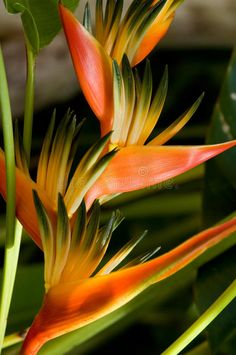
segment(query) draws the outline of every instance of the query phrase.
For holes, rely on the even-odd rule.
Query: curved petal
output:
[[[232,141],[224,143],[206,146],[160,146],[156,147],[150,146],[133,146],[122,148],[114,157],[104,172],[89,191],[86,197],[86,203],[89,208],[95,199],[102,196],[136,190],[151,186],[174,177],[202,163],[211,158],[236,145],[236,141]]]
[[[200,255],[209,248],[221,241],[236,230],[236,216],[230,220],[222,224],[204,231],[191,238],[176,248],[163,255],[143,264],[118,271],[105,276],[100,276],[74,283],[61,284],[50,289],[45,298],[43,306],[30,329],[24,342],[21,354],[36,354],[42,345],[49,340],[58,336],[86,325],[108,314],[124,305],[149,286],[175,273],[184,267]]]
[[[174,14],[171,15],[171,16],[167,18],[164,22],[160,23],[158,16],[157,18],[150,27],[146,33],[134,57],[132,61],[132,66],[136,65],[140,62],[146,57],[148,56],[148,55],[166,34],[173,20],[174,16]]]
[[[111,128],[112,124],[113,110],[112,70],[112,60],[106,53],[100,44],[79,22],[70,11],[61,5],[59,5],[60,14],[65,33],[75,69],[78,78],[83,92],[89,104],[103,126],[102,130],[107,133]]]
[[[35,208],[33,199],[32,190],[37,190],[41,200],[43,201],[44,205],[53,221],[55,218],[54,213],[50,201],[47,197],[43,191],[39,190],[37,185],[21,171],[16,167],[16,215],[19,220],[27,232],[32,238],[37,245],[41,248],[41,240],[38,226],[38,222]],[[5,161],[5,157],[3,152],[0,148],[0,193],[6,201],[7,198],[6,193],[6,178]]]

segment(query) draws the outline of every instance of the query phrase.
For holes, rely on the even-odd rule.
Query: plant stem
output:
[[[3,345],[3,349],[14,345],[19,343],[23,341],[24,339],[25,334],[26,330],[25,332],[21,334],[21,333],[18,332],[16,333],[11,334],[5,337]]]
[[[188,330],[181,335],[171,346],[162,353],[162,355],[177,355],[208,326],[224,309],[236,296],[236,279],[231,284],[215,302],[198,318],[196,322],[191,325]]]
[[[12,123],[12,119],[8,89],[4,63],[2,54],[0,51],[0,104],[2,113],[4,144],[6,159],[7,193],[6,233],[6,238],[4,262],[2,286],[0,307],[1,311],[0,316],[0,354],[2,347],[7,323],[7,319],[9,311],[16,274],[22,231],[22,227],[19,222],[13,223],[15,219],[15,166],[14,141]],[[33,117],[34,97],[34,77],[35,57],[28,43],[26,44],[27,58],[27,80],[26,85],[25,108],[24,123],[23,144],[27,160],[29,165],[31,150]]]
[[[26,39],[27,68],[27,76],[26,87],[25,102],[24,121],[23,142],[23,146],[25,151],[26,157],[28,163],[29,165],[30,159],[32,139],[33,113],[34,105],[34,96],[35,74],[34,76],[35,68],[35,56],[31,49],[30,45],[28,43]]]
[[[5,251],[2,286],[0,305],[0,353],[2,347],[6,326],[8,313],[10,306],[10,301],[14,283],[15,263],[17,264],[17,257],[19,249],[19,244],[18,235],[15,235],[15,226],[14,222],[15,218],[15,165],[14,142],[12,120],[10,101],[3,55],[0,46],[0,107],[2,119],[3,134],[6,162],[6,175],[7,195],[6,218],[6,234]]]
[[[17,267],[20,247],[22,228],[21,224],[17,220],[14,224],[15,219],[14,218],[12,224],[15,228],[14,236],[15,238],[14,244],[10,247],[5,247],[4,261],[3,276],[1,296],[1,302],[0,309],[1,307],[0,322],[0,354],[2,349],[7,323],[7,321],[12,295]]]

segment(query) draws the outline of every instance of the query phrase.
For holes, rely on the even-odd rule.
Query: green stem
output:
[[[15,226],[15,239],[14,244],[10,247],[5,247],[4,261],[3,276],[2,287],[1,302],[0,307],[1,311],[0,318],[0,353],[3,346],[4,337],[6,329],[7,324],[7,320],[11,301],[15,278],[17,268],[19,252],[20,248],[21,237],[22,227],[18,221],[14,223],[15,219],[13,219],[12,225]]]
[[[15,226],[14,222],[15,218],[15,165],[14,142],[12,120],[10,101],[3,55],[0,46],[0,107],[2,119],[3,134],[6,162],[6,175],[7,195],[6,218],[6,232],[5,253],[3,273],[2,287],[0,305],[0,353],[2,347],[6,326],[8,313],[10,305],[11,295],[13,289],[15,260],[19,249],[18,235],[15,235]],[[12,260],[13,266],[11,263]]]
[[[196,322],[192,324],[187,331],[182,334],[171,346],[162,353],[162,355],[177,355],[188,345],[213,321],[236,296],[236,279],[231,284],[215,302],[198,318]]]
[[[34,76],[35,69],[35,56],[31,49],[30,45],[28,43],[26,39],[27,66],[27,76],[26,87],[25,102],[24,121],[23,144],[28,164],[29,164],[31,151],[32,137],[33,117],[34,101],[34,97],[35,75]]]
[[[9,335],[5,337],[3,345],[3,349],[14,345],[19,343],[23,341],[25,336],[26,331],[21,333],[17,332],[19,333],[14,333]]]
[[[15,219],[15,166],[14,143],[12,123],[12,119],[8,89],[4,63],[1,51],[0,54],[0,104],[2,113],[4,144],[6,159],[7,193],[6,233],[6,241],[3,274],[0,309],[0,354],[2,348],[7,322],[8,315],[11,301],[18,261],[22,231],[22,227],[19,222],[13,223]],[[26,85],[25,108],[24,123],[23,144],[28,163],[30,160],[32,136],[33,113],[34,101],[34,77],[35,57],[31,50],[30,46],[27,43],[26,47],[27,55],[27,80]]]

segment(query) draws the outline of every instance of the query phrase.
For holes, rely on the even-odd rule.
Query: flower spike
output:
[[[104,243],[104,228],[99,228],[99,206],[97,202],[93,205],[90,215],[81,217],[81,212],[78,212],[78,222],[83,224],[83,228],[74,227],[69,228],[65,206],[62,198],[58,198],[58,207],[59,211],[57,224],[58,229],[49,228],[50,218],[46,216],[41,203],[36,196],[36,206],[40,225],[45,234],[51,233],[49,254],[55,261],[52,273],[45,272],[49,277],[46,284],[47,289],[42,307],[35,319],[26,337],[21,351],[21,355],[36,354],[43,344],[49,340],[86,325],[112,312],[127,303],[149,286],[166,278],[180,270],[194,260],[205,251],[223,240],[236,231],[236,217],[223,223],[199,233],[174,249],[149,261],[145,260],[153,254],[151,253],[136,259],[119,270],[111,272],[126,256],[129,252],[140,240],[142,236],[131,241],[104,266],[100,271],[96,271],[99,264],[105,253],[110,239],[111,233],[115,226],[115,215],[112,216],[105,229],[109,231]],[[62,256],[61,249],[55,246],[62,243],[66,250]],[[74,228],[79,232],[83,232],[72,242],[74,237]],[[45,269],[49,268],[48,258],[45,258]],[[62,258],[61,263],[56,262],[57,258]]]
[[[133,0],[126,13],[122,16],[123,8],[123,0],[107,0],[104,12],[102,0],[96,0],[95,27],[94,36],[92,32],[90,13],[88,6],[86,4],[84,15],[84,26],[78,21],[70,11],[61,4],[59,4],[59,11],[73,62],[75,70],[83,92],[94,113],[100,121],[102,134],[105,134],[111,130],[113,117],[112,74],[112,59],[116,60],[119,66],[125,53],[133,66],[145,58],[166,33],[169,26],[173,19],[174,13],[177,8],[183,0],[160,0],[156,1],[150,0]]]
[[[167,92],[167,87],[168,73],[166,68],[156,93],[152,99],[152,79],[150,66],[147,60],[146,66],[142,80],[138,76],[137,72],[133,73],[128,60],[126,56],[123,57],[121,69],[115,61],[113,63],[113,90],[114,104],[113,131],[109,144],[110,149],[117,147],[120,149],[103,173],[87,193],[86,200],[87,207],[91,205],[95,199],[100,198],[100,201],[107,201],[117,194],[124,192],[136,190],[154,185],[174,177],[185,172],[232,147],[236,146],[235,140],[220,144],[204,146],[162,146],[179,132],[195,113],[203,98],[204,93],[192,104],[190,108],[186,111],[166,129],[150,141],[147,140],[158,121],[164,104]]]
[[[55,113],[54,113],[45,138],[39,160],[36,183],[32,180],[24,162],[24,153],[20,143],[20,138],[16,128],[17,140],[16,146],[17,150],[16,154],[18,167],[16,167],[16,215],[26,230],[38,246],[42,249],[42,243],[40,235],[40,230],[37,219],[32,192],[34,190],[37,194],[42,202],[47,214],[56,226],[57,203],[58,193],[63,197],[71,225],[75,221],[71,218],[87,192],[107,166],[110,161],[116,153],[118,149],[115,149],[102,156],[101,154],[106,146],[111,134],[106,135],[92,146],[81,160],[70,179],[69,176],[78,144],[78,135],[83,121],[79,124],[76,123],[75,116],[69,110],[54,133]],[[0,148],[0,192],[4,199],[7,200],[6,191],[6,178],[5,157],[4,153]]]
[[[16,166],[16,215],[26,230],[38,246],[42,247],[40,235],[37,221],[37,217],[35,212],[34,203],[32,196],[32,190],[37,190],[39,196],[52,219],[53,219],[54,213],[51,202],[46,193],[39,187],[27,176],[18,168]],[[6,176],[5,157],[4,152],[0,149],[0,193],[6,201],[7,198],[6,191]]]

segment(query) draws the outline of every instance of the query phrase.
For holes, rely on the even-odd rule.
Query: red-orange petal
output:
[[[148,30],[143,39],[132,61],[132,66],[134,66],[141,62],[144,58],[148,56],[148,55],[166,34],[173,20],[174,16],[174,14],[171,16],[163,22],[161,24],[158,19],[158,18],[155,20]]]
[[[106,53],[100,44],[79,22],[70,11],[60,4],[59,7],[61,18],[71,55],[76,73],[80,83],[83,92],[89,104],[97,117],[101,122],[102,126],[102,130],[105,135],[112,127],[113,111],[112,69],[112,60]]]
[[[49,200],[43,191],[39,190],[37,185],[30,179],[21,171],[16,167],[16,215],[19,220],[27,232],[32,238],[37,245],[41,248],[42,247],[38,224],[37,217],[32,194],[33,189],[37,191],[44,205],[52,219],[52,220],[56,218]],[[0,193],[6,201],[7,198],[6,193],[6,181],[5,158],[4,153],[0,149]]]
[[[136,190],[157,184],[183,173],[213,157],[236,145],[236,141],[231,141],[226,143],[204,146],[133,146],[122,148],[111,161],[105,171],[98,179],[88,193],[86,197],[86,201],[87,207],[90,207],[94,200],[102,196]]]
[[[236,230],[236,216],[230,220],[215,227],[206,230],[194,236],[176,248],[167,253],[148,262],[103,276],[94,277],[86,280],[75,283],[61,284],[50,289],[45,297],[43,306],[30,329],[24,342],[21,354],[28,355],[36,354],[42,345],[49,340],[56,337],[86,325],[108,314],[124,305],[149,286],[175,273],[184,267],[203,253],[209,248],[221,241]]]

